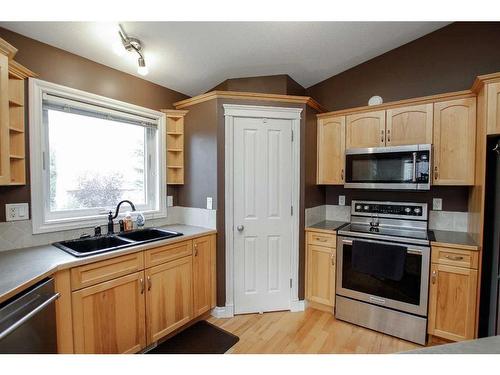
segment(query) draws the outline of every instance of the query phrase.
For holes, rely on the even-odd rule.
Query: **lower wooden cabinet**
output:
[[[207,236],[193,240],[193,291],[194,297],[193,301],[194,305],[194,318],[208,311],[215,306],[215,302],[213,298],[213,292],[215,289],[215,275],[213,267],[215,264],[215,237],[211,236]]]
[[[186,324],[195,318],[215,307],[215,257],[216,239],[215,235],[209,235],[146,251],[154,253],[145,264],[158,264],[144,270],[144,252],[140,252],[85,265],[71,269],[71,280],[67,269],[65,276],[66,284],[64,288],[58,286],[58,292],[64,290],[70,303],[65,304],[66,310],[59,308],[57,312],[58,330],[58,338],[64,331],[64,338],[72,344],[61,348],[61,352],[88,353],[136,353]],[[72,321],[64,318],[64,314],[72,315]]]
[[[314,233],[310,231],[307,235],[307,275],[306,298],[311,302],[320,304],[323,307],[334,307],[335,303],[335,268],[336,258],[335,235]],[[333,244],[333,246],[324,246],[316,245],[314,239],[319,235],[323,238],[330,238],[324,243]]]
[[[466,340],[475,338],[476,312],[478,281],[478,270],[473,268],[459,267],[447,264],[439,263],[432,263],[431,268],[429,303],[428,334],[454,341]],[[461,255],[455,255],[455,258],[459,263]]]
[[[102,353],[106,354],[113,353],[133,353],[137,352],[146,346],[145,317],[145,295],[144,272],[141,271],[77,291],[72,293],[74,350],[76,354],[85,353]]]
[[[155,342],[164,336],[182,326],[191,320],[193,316],[193,305],[192,262],[192,256],[188,256],[183,258],[150,268],[145,271],[146,279],[146,310],[147,332],[148,344]]]

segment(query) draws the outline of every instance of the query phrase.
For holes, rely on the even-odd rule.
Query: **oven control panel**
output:
[[[427,203],[415,203],[393,202],[356,201],[352,201],[351,213],[354,215],[369,216],[374,215],[386,217],[422,219],[427,220]]]

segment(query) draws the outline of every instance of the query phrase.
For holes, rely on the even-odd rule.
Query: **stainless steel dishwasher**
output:
[[[1,304],[0,305],[0,354],[14,354],[57,353],[57,343],[55,313],[55,301],[60,295],[54,292],[54,280],[50,278],[41,281],[25,291]]]

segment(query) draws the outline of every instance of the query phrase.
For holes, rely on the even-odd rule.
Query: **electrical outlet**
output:
[[[213,208],[213,201],[212,197],[207,197],[207,209],[212,210]]]
[[[440,198],[433,198],[433,210],[442,210],[442,199]]]
[[[172,207],[173,205],[173,196],[167,196],[167,207]]]
[[[338,200],[338,204],[342,206],[346,205],[345,204],[345,196],[343,195],[339,195]]]
[[[6,215],[6,221],[11,221],[28,220],[29,218],[29,208],[28,203],[19,203],[15,204],[7,204],[5,205]]]

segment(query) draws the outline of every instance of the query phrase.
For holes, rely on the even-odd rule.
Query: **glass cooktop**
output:
[[[355,235],[357,237],[364,237],[371,238],[369,237],[393,239],[398,241],[407,240],[410,242],[429,243],[429,234],[427,230],[388,226],[371,227],[370,225],[363,224],[351,223],[339,230],[339,234]]]

